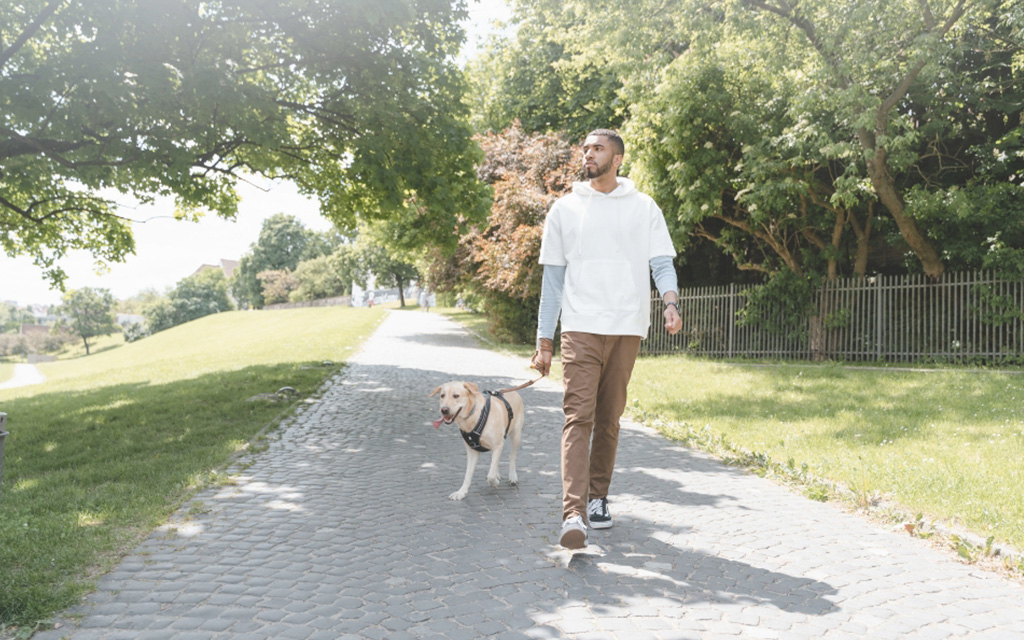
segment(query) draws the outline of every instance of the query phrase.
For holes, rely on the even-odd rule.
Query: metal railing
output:
[[[739,324],[737,314],[747,303],[746,291],[754,285],[730,285],[680,290],[683,330],[675,336],[667,335],[662,318],[663,304],[656,292],[652,292],[651,329],[641,351],[646,354],[690,353],[715,357],[742,357],[907,362],[926,360],[950,362],[983,361],[998,362],[1020,357],[1024,351],[1024,281],[1008,281],[988,272],[949,273],[936,282],[921,276],[886,276],[840,279],[825,283],[815,294],[814,316],[788,319],[801,338],[788,337],[752,323]]]

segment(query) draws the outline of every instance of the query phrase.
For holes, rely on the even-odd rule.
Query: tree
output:
[[[35,318],[27,309],[22,309],[13,304],[6,302],[0,302],[0,333],[9,332],[17,332],[22,324],[27,323],[32,324],[36,322]]]
[[[222,271],[218,269],[205,269],[198,273],[180,280],[165,298],[161,298],[150,304],[143,311],[150,332],[155,333],[215,313],[232,310],[233,306],[227,292],[228,282]]]
[[[457,216],[480,216],[480,188],[472,172],[475,155],[461,100],[466,86],[453,61],[464,36],[457,22],[466,16],[464,0],[378,0],[211,2],[196,0],[29,0],[0,5],[0,244],[8,255],[30,255],[57,286],[65,280],[60,261],[71,250],[87,250],[99,261],[119,261],[134,250],[129,222],[118,215],[115,199],[127,195],[146,203],[159,194],[174,197],[179,217],[195,217],[207,209],[229,218],[237,211],[236,178],[249,174],[293,179],[305,193],[320,198],[324,214],[351,228],[357,215],[382,218],[414,197],[434,224],[420,227],[424,234],[450,229]]]
[[[13,356],[27,356],[31,351],[29,344],[28,337],[20,334],[8,333],[0,333],[0,357]]]
[[[267,271],[294,270],[302,260],[316,257],[324,245],[314,241],[316,234],[303,226],[296,217],[283,214],[275,214],[264,221],[257,242],[252,245],[250,253],[243,255],[234,274],[231,289],[239,303],[261,309],[265,303],[262,284],[258,274]]]
[[[149,288],[141,291],[129,298],[117,301],[115,309],[118,313],[141,315],[144,309],[162,297],[162,294],[154,288]]]
[[[624,104],[616,95],[622,84],[614,70],[593,60],[575,61],[558,35],[571,30],[582,21],[563,11],[561,0],[537,0],[529,3],[517,4],[513,19],[517,27],[512,38],[493,38],[485,52],[467,66],[473,89],[469,95],[473,109],[473,124],[479,132],[501,132],[519,121],[519,127],[528,132],[561,132],[573,139],[582,139],[591,129],[620,126],[624,115]]]
[[[548,211],[556,199],[571,189],[573,181],[579,177],[578,152],[564,137],[556,134],[527,134],[516,124],[501,133],[481,136],[479,140],[487,158],[478,171],[482,180],[493,186],[495,195],[491,213],[485,226],[481,225],[462,238],[462,243],[470,245],[476,280],[489,290],[504,293],[515,299],[539,298],[542,272],[538,263],[544,220]]]
[[[397,249],[395,242],[388,237],[388,232],[394,226],[381,224],[375,225],[364,224],[360,228],[356,244],[356,251],[361,272],[356,281],[362,286],[366,286],[367,276],[372,275],[378,283],[393,286],[398,289],[401,308],[405,307],[404,291],[411,281],[419,278],[420,274],[410,255]]]
[[[274,304],[287,302],[291,293],[297,288],[298,282],[289,270],[281,270],[266,270],[258,273],[257,277],[261,284],[261,292],[263,300],[265,304]]]
[[[204,269],[194,275],[181,279],[168,296],[178,311],[179,324],[211,314],[232,310],[234,307],[228,295],[226,277],[221,269]]]
[[[690,238],[708,240],[733,257],[739,269],[770,275],[784,268],[802,278],[814,274],[835,278],[848,243],[846,231],[862,214],[866,230],[858,234],[859,249],[866,251],[870,237],[871,208],[833,201],[836,173],[843,170],[818,153],[816,137],[792,135],[798,124],[790,113],[795,90],[788,80],[754,64],[743,49],[725,42],[711,55],[681,57],[674,62],[655,95],[636,108],[630,130],[635,148],[635,177],[661,205],[672,224],[676,246],[687,247]]]
[[[838,116],[845,116],[846,127],[863,159],[875,196],[893,218],[904,240],[920,261],[923,272],[936,279],[946,268],[937,246],[907,210],[906,193],[899,177],[919,161],[917,114],[905,108],[914,90],[933,91],[938,68],[958,44],[958,24],[967,17],[967,21],[984,20],[984,14],[996,8],[997,3],[960,0],[950,3],[924,1],[912,2],[819,2],[811,13],[785,1],[741,0],[744,5],[778,19],[785,29],[796,29],[807,41],[800,50],[814,56],[816,71],[807,88],[831,101]],[[850,29],[850,24],[872,23],[871,29]]]
[[[89,339],[98,336],[111,334],[117,330],[116,321],[113,312],[115,301],[108,289],[95,289],[86,287],[75,290],[70,290],[65,293],[60,313],[67,318],[67,323],[73,332],[81,338],[86,350],[86,356],[90,353]]]
[[[458,251],[450,258],[434,252],[429,254],[428,280],[436,290],[464,295],[468,292],[481,300],[491,333],[518,342],[532,343],[540,292],[542,271],[538,263],[544,219],[554,201],[568,190],[579,175],[578,151],[562,135],[527,133],[516,123],[504,132],[479,136],[478,140],[485,152],[485,159],[478,169],[480,179],[494,188],[494,198],[491,213],[486,223],[475,225],[461,237]]]
[[[152,301],[143,309],[143,313],[148,334],[155,333],[172,327],[177,325],[176,311],[174,306],[168,297],[162,297]]]
[[[357,270],[351,245],[343,245],[328,256],[322,256],[301,262],[292,274],[297,284],[288,297],[293,301],[304,301],[348,295]]]
[[[1019,3],[1000,0],[933,0],[861,1],[726,0],[721,2],[642,0],[626,5],[609,0],[564,0],[556,9],[549,0],[525,0],[516,6],[529,14],[564,16],[547,22],[545,36],[563,46],[561,66],[603,65],[622,80],[618,96],[627,115],[627,146],[635,151],[627,169],[665,208],[678,240],[712,241],[750,272],[769,273],[779,269],[821,273],[825,278],[882,268],[920,270],[936,278],[950,265],[960,269],[1021,260],[1014,257],[1015,231],[1024,216],[1013,203],[1024,201],[1020,175],[1024,175],[1024,10]],[[869,254],[881,245],[907,252],[906,265],[869,265]]]

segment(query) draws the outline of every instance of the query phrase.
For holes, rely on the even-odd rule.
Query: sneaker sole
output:
[[[610,521],[606,522],[598,522],[591,520],[590,523],[590,527],[594,529],[607,529],[611,528],[614,524]]]
[[[579,530],[571,530],[562,534],[560,538],[560,545],[567,549],[574,550],[583,548],[586,544],[586,532]]]

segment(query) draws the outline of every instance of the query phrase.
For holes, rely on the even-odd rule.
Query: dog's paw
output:
[[[501,477],[498,475],[487,478],[488,483],[491,487],[496,488],[500,486]]]
[[[468,493],[465,491],[456,491],[449,496],[449,500],[458,501],[462,500]]]
[[[515,471],[511,471],[509,475],[509,477],[508,481],[510,485],[517,485],[518,483],[518,477],[516,472]]]

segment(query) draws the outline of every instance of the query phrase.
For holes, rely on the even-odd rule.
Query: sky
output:
[[[117,213],[138,222],[132,224],[137,251],[124,262],[110,264],[104,269],[98,269],[93,258],[86,252],[74,252],[60,262],[68,276],[65,286],[69,289],[87,287],[108,289],[117,299],[127,299],[148,288],[164,292],[205,264],[217,265],[221,259],[238,260],[257,239],[263,221],[274,214],[283,213],[294,216],[309,229],[322,232],[331,228],[331,222],[320,216],[318,203],[301,195],[292,183],[279,181],[254,180],[254,185],[239,183],[238,190],[241,200],[235,221],[227,221],[210,212],[198,223],[173,220],[173,200],[160,199],[150,206],[125,206]],[[0,301],[12,301],[21,307],[33,304],[51,305],[61,303],[62,291],[52,289],[29,257],[12,258],[0,253]],[[510,12],[504,0],[468,0],[470,17],[466,24],[467,41],[461,58],[470,59],[480,47],[496,21],[507,18]]]

